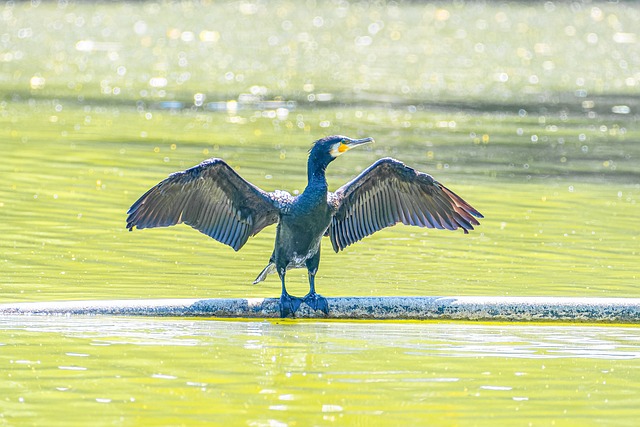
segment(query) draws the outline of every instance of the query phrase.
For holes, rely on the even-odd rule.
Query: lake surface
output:
[[[2,166],[5,184],[1,191],[4,221],[1,225],[5,249],[2,297],[6,302],[63,299],[255,296],[276,296],[279,292],[279,282],[275,276],[256,286],[250,284],[267,262],[273,248],[274,226],[262,232],[237,253],[185,226],[129,232],[124,228],[127,209],[144,191],[176,170],[184,169],[214,155],[226,159],[242,176],[266,190],[302,191],[305,185],[306,154],[313,134],[290,135],[274,129],[271,119],[257,119],[254,125],[237,125],[226,122],[227,114],[155,111],[143,113],[125,109],[101,111],[71,106],[52,117],[55,106],[38,104],[31,106],[11,106],[2,119],[11,135]],[[317,283],[319,291],[329,295],[465,295],[638,296],[640,237],[636,226],[639,186],[634,169],[636,140],[624,138],[594,141],[594,151],[607,150],[609,144],[634,154],[623,166],[631,172],[579,171],[582,163],[596,163],[589,156],[559,171],[552,170],[560,164],[549,143],[538,148],[525,175],[509,162],[520,155],[517,138],[508,145],[510,129],[520,118],[515,113],[510,121],[503,117],[503,128],[491,133],[496,142],[476,146],[466,131],[443,135],[428,142],[404,142],[392,127],[366,132],[378,140],[372,147],[353,151],[329,165],[328,182],[335,189],[380,157],[390,155],[430,173],[486,215],[481,226],[469,234],[399,226],[382,231],[336,255],[325,241]],[[306,272],[293,270],[288,276],[294,293],[306,294]],[[295,111],[313,124],[337,109]],[[496,126],[491,117],[478,114],[457,126]],[[439,113],[412,113],[416,124],[431,123]],[[389,110],[363,110],[385,117]],[[494,168],[488,165],[503,155],[505,160]],[[347,134],[360,134],[357,129],[340,129]],[[92,123],[74,128],[89,116]]]
[[[129,232],[124,228],[127,209],[142,193],[168,175],[212,157],[223,158],[246,179],[266,190],[303,191],[307,151],[312,141],[329,134],[374,137],[377,143],[351,151],[331,164],[326,175],[334,190],[382,156],[392,156],[434,176],[486,216],[471,234],[398,226],[376,233],[336,255],[325,241],[316,286],[324,296],[433,295],[639,297],[640,200],[640,58],[637,54],[638,3],[401,3],[282,2],[171,3],[6,3],[0,17],[0,302],[156,298],[276,297],[281,289],[276,277],[251,286],[273,250],[274,226],[263,231],[237,253],[186,226]],[[120,318],[8,317],[0,319],[0,425],[292,425],[553,425],[634,425],[640,414],[638,328],[611,326],[441,323],[277,322]],[[293,270],[287,277],[291,293],[307,293],[306,272]]]
[[[638,359],[640,355],[640,329],[622,327],[501,325],[451,323],[267,322],[150,319],[21,317],[0,319],[0,325],[11,340],[0,339],[0,358],[4,380],[0,383],[2,418],[9,425],[30,425],[46,419],[48,425],[220,425],[278,426],[291,425],[587,425],[635,425],[640,405]]]

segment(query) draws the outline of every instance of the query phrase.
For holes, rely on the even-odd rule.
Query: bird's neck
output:
[[[308,182],[307,187],[312,186],[316,188],[324,188],[326,191],[327,185],[325,174],[327,165],[320,163],[321,164],[314,162],[310,157],[308,164]]]

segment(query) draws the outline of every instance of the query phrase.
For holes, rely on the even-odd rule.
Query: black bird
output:
[[[271,224],[277,223],[275,247],[268,264],[253,282],[261,282],[269,273],[278,272],[282,285],[280,304],[281,316],[293,315],[303,301],[313,309],[329,313],[327,300],[316,293],[314,280],[319,265],[321,240],[323,236],[329,236],[335,253],[381,229],[398,223],[433,228],[453,230],[460,228],[466,233],[479,223],[476,218],[483,218],[481,214],[461,198],[427,174],[415,170],[392,158],[380,159],[334,193],[329,192],[325,174],[327,166],[339,155],[355,147],[373,142],[373,138],[353,139],[342,136],[329,136],[315,142],[310,149],[307,167],[308,183],[304,191],[295,197],[284,191],[266,192],[243,179],[224,160],[212,158],[184,171],[174,173],[149,190],[129,208],[126,226],[129,230],[168,226],[184,223],[238,251],[246,243],[247,239]],[[310,290],[303,299],[289,295],[285,286],[286,270],[307,267]]]

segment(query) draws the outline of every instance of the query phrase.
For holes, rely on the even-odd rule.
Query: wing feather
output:
[[[182,222],[213,238],[238,250],[244,245],[249,237],[256,234],[265,227],[277,222],[280,209],[286,204],[291,202],[292,198],[288,193],[280,191],[272,193],[265,192],[242,178],[224,160],[212,158],[184,171],[172,174],[142,195],[129,209],[126,226],[128,230],[171,226]]]
[[[336,252],[383,228],[402,222],[404,224],[432,228],[455,230],[460,228],[466,233],[479,223],[476,218],[484,218],[479,212],[456,194],[435,180],[430,175],[417,171],[394,159],[384,158],[376,162],[351,181],[328,196],[336,211],[329,229],[329,234],[333,247]]]

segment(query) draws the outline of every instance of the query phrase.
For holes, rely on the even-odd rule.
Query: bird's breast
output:
[[[304,256],[311,251],[316,252],[322,238],[331,221],[331,213],[326,202],[323,207],[312,209],[302,209],[293,207],[290,213],[281,213],[280,219],[278,225],[276,238],[277,240],[276,244],[286,248],[289,253],[295,252]]]

